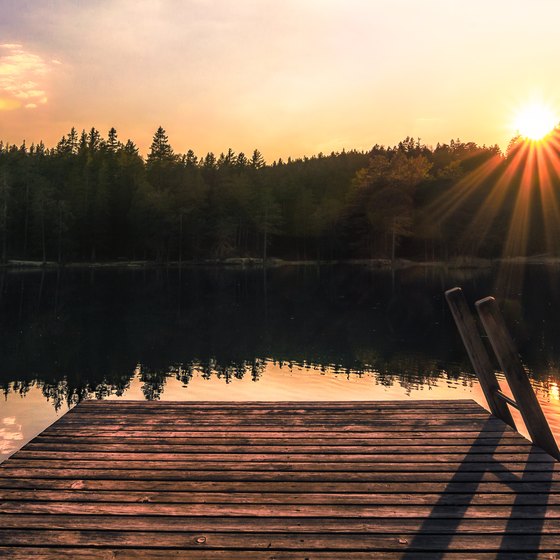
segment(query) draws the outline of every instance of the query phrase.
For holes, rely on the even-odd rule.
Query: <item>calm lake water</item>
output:
[[[7,457],[83,398],[109,398],[182,400],[359,400],[471,398],[485,404],[442,295],[446,288],[463,286],[469,303],[488,295],[497,296],[555,434],[560,437],[560,268],[540,266],[463,270],[421,267],[392,271],[360,266],[308,266],[268,269],[234,269],[217,268],[32,271],[0,273],[0,382],[5,396],[0,403],[0,460]]]

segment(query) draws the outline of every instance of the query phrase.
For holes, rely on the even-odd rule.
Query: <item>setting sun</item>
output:
[[[514,120],[514,128],[519,135],[532,140],[540,140],[552,131],[558,122],[558,118],[550,108],[542,104],[534,103],[536,104],[528,105],[519,110]]]

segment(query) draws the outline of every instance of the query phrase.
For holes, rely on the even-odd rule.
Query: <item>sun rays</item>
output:
[[[501,261],[496,289],[503,294],[521,290],[524,274],[523,267],[519,267],[519,257],[546,253],[547,257],[560,256],[560,128],[540,121],[533,129],[525,128],[525,134],[517,137],[511,142],[505,157],[496,156],[487,160],[434,200],[428,209],[429,214],[437,217],[439,224],[452,224],[461,212],[470,213],[467,225],[459,236],[457,245],[475,253],[481,253],[495,242],[496,231],[500,231]],[[512,270],[511,263],[516,263],[517,271]]]

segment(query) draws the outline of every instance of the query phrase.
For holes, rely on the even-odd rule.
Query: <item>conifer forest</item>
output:
[[[104,138],[96,128],[80,133],[74,128],[54,146],[0,143],[0,258],[4,263],[12,259],[62,263],[141,260],[163,263],[181,263],[238,258],[305,260],[393,259],[402,258],[424,261],[444,260],[459,256],[494,257],[556,252],[554,226],[543,213],[556,205],[541,204],[545,196],[556,198],[557,189],[546,190],[541,175],[532,169],[530,159],[536,157],[523,139],[514,138],[505,154],[496,146],[489,147],[455,140],[432,147],[410,137],[392,147],[376,145],[369,151],[352,150],[268,163],[257,149],[247,155],[230,149],[218,155],[175,152],[162,126],[155,133],[146,159],[142,157],[133,141],[122,142],[113,127]],[[511,242],[512,222],[520,195],[530,197],[526,219],[531,225],[522,244]],[[530,182],[541,185],[524,195],[521,186],[527,183],[528,173]]]

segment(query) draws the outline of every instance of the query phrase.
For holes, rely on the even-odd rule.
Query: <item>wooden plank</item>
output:
[[[158,471],[146,469],[142,470],[80,469],[71,468],[46,470],[41,468],[31,469],[15,468],[0,470],[0,479],[18,477],[32,479],[37,478],[93,480],[194,481],[279,481],[294,482],[298,481],[331,482],[371,482],[392,480],[396,481],[453,480],[476,482],[481,479],[493,480],[516,481],[522,479],[528,481],[560,481],[560,472],[541,469],[526,469],[524,464],[512,464],[500,467],[493,464],[476,464],[467,471],[463,470],[457,472],[461,465],[457,464],[444,465],[439,468],[415,469],[408,468],[396,470],[390,466],[382,470],[366,468],[362,471],[351,467],[346,470],[303,470],[299,467],[295,470],[280,470],[276,464],[271,464],[266,468],[253,468],[249,470],[234,469],[230,468],[225,473],[223,466],[210,470],[203,466],[197,471],[172,470]]]
[[[334,400],[322,401],[232,401],[167,401],[147,400],[143,401],[122,399],[116,400],[87,399],[80,402],[80,409],[83,410],[87,407],[102,408],[111,408],[117,406],[121,409],[128,407],[147,409],[160,409],[168,407],[183,408],[202,407],[223,410],[230,408],[241,410],[249,408],[262,408],[267,409],[277,407],[282,407],[290,409],[305,408],[317,408],[321,409],[330,408],[338,409],[343,408],[368,408],[372,407],[385,408],[389,407],[406,408],[411,403],[416,408],[422,407],[435,408],[446,406],[450,407],[479,406],[473,399],[406,400],[358,401],[338,401]]]
[[[0,471],[4,476],[27,476],[40,475],[40,471],[44,470],[44,476],[58,477],[64,475],[75,477],[110,476],[141,478],[149,478],[151,473],[157,475],[153,470],[160,470],[160,476],[182,480],[196,472],[204,473],[227,470],[232,474],[236,471],[252,472],[256,474],[264,471],[275,472],[284,476],[286,472],[312,472],[329,474],[340,473],[411,472],[421,473],[430,472],[455,472],[462,467],[463,472],[533,472],[560,473],[560,468],[548,462],[503,461],[493,462],[471,461],[466,464],[460,460],[437,462],[428,458],[420,463],[394,462],[390,460],[370,462],[328,462],[281,460],[273,461],[219,461],[173,462],[169,463],[140,461],[119,463],[113,462],[73,461],[71,469],[67,468],[68,461],[19,461],[15,459],[3,467]]]
[[[245,549],[252,550],[284,550],[369,551],[392,549],[404,551],[445,551],[449,544],[449,537],[429,534],[419,538],[406,534],[399,535],[345,534],[306,533],[297,535],[261,533],[240,534],[220,532],[206,533],[187,531],[179,533],[160,533],[152,531],[136,532],[116,531],[76,531],[22,530],[12,529],[5,531],[0,529],[0,546],[21,545],[29,546],[104,547],[109,546],[132,547],[137,545],[138,541],[149,543],[145,549],[166,547],[171,549],[196,550],[204,549],[233,550]],[[452,538],[451,546],[456,549],[489,552],[508,552],[535,551],[535,544],[522,536],[508,540],[505,547],[502,536],[488,535],[459,535]],[[541,536],[539,548],[553,552],[560,549],[560,535],[546,535]]]
[[[5,557],[14,560],[59,560],[63,558],[71,558],[75,560],[147,560],[209,560],[341,560],[341,552],[315,551],[307,551],[303,554],[298,551],[252,551],[248,550],[238,551],[202,550],[197,548],[196,552],[185,550],[150,549],[148,556],[145,549],[103,549],[87,550],[70,547],[59,547],[55,549],[28,547],[22,549],[15,547],[0,547],[0,557]],[[344,553],[344,560],[403,560],[403,551],[386,551],[380,552],[373,551],[363,552],[356,552],[348,551]],[[553,558],[549,552],[508,552],[507,560],[552,560]],[[465,552],[443,552],[436,557],[444,560],[465,560]],[[496,560],[496,552],[476,552],[469,555],[469,559],[478,560]],[[433,552],[414,552],[414,560],[434,560]]]
[[[259,446],[288,445],[294,447],[309,445],[336,447],[341,446],[370,446],[399,449],[402,445],[410,447],[446,446],[478,448],[483,447],[491,447],[499,451],[504,446],[528,447],[534,444],[520,436],[515,436],[508,433],[501,436],[482,437],[468,436],[459,439],[444,433],[431,437],[409,438],[383,434],[376,437],[369,437],[365,434],[353,436],[349,434],[345,437],[334,437],[322,436],[298,437],[297,434],[287,433],[277,435],[264,433],[243,437],[224,433],[223,435],[195,435],[183,437],[142,437],[140,441],[128,436],[126,440],[119,436],[97,436],[93,438],[85,438],[79,435],[61,436],[39,435],[25,445],[25,449],[36,449],[54,446],[60,449],[72,446],[81,446],[85,449],[98,447],[109,450],[113,446],[125,446],[129,449],[138,448],[171,449],[201,445],[212,446]]]
[[[264,419],[254,419],[239,417],[219,421],[210,417],[195,420],[179,417],[174,420],[170,418],[151,418],[137,421],[110,419],[98,419],[94,421],[68,421],[62,422],[57,427],[62,429],[79,431],[83,429],[88,430],[95,428],[101,429],[142,430],[156,429],[161,430],[174,430],[174,426],[179,430],[187,431],[208,428],[218,431],[236,430],[241,431],[261,431],[263,427],[280,431],[292,428],[301,431],[328,431],[330,427],[342,429],[346,431],[361,431],[378,428],[382,431],[403,431],[403,428],[416,429],[443,427],[445,432],[452,428],[458,432],[469,429],[473,430],[490,429],[499,430],[501,426],[499,419],[489,419],[484,416],[472,416],[458,415],[454,417],[416,417],[412,418],[394,417],[373,418],[369,417],[364,419],[348,417],[341,418],[317,417],[306,418],[296,417],[275,418],[268,421]]]
[[[234,410],[238,412],[266,410],[294,410],[317,411],[330,410],[337,411],[350,410],[354,411],[367,410],[387,410],[396,409],[403,410],[412,408],[408,405],[412,403],[416,409],[455,409],[459,406],[476,408],[477,402],[471,398],[457,399],[451,400],[416,400],[412,399],[392,401],[326,401],[308,402],[304,401],[282,402],[269,401],[243,402],[234,401],[230,402],[216,401],[166,401],[148,400],[144,401],[134,400],[118,400],[120,410],[145,412],[171,409],[180,410],[211,410],[221,413],[230,410]],[[99,410],[114,410],[115,400],[95,400],[91,399],[82,401],[75,412],[84,414]]]
[[[399,406],[389,404],[366,402],[334,407],[308,407],[295,405],[290,407],[278,407],[272,404],[260,407],[240,406],[227,407],[223,406],[215,407],[194,403],[179,407],[161,402],[156,406],[146,406],[138,402],[135,408],[120,406],[120,410],[124,411],[126,417],[142,417],[164,415],[185,415],[193,417],[199,417],[207,415],[218,417],[231,416],[271,417],[292,414],[307,416],[333,414],[338,416],[348,414],[360,416],[369,415],[412,415],[423,412],[431,412],[442,415],[448,414],[452,415],[461,410],[469,411],[478,414],[485,410],[472,400],[458,401],[451,405],[435,405],[430,401],[402,401]],[[108,402],[88,406],[82,405],[70,409],[65,416],[69,418],[95,418],[100,415],[114,416],[119,414]]]
[[[343,420],[347,418],[372,419],[395,418],[405,418],[422,419],[428,416],[436,418],[449,418],[465,416],[458,409],[446,411],[431,409],[408,409],[381,411],[336,411],[332,410],[316,411],[295,410],[291,411],[287,409],[283,411],[264,411],[259,412],[241,411],[224,412],[220,413],[201,410],[201,412],[165,410],[146,413],[135,413],[120,415],[113,412],[102,412],[98,414],[88,413],[69,413],[63,417],[65,422],[83,422],[113,419],[134,421],[160,419],[209,420],[226,422],[239,419],[264,420],[268,421],[295,418],[316,419],[314,418]],[[484,408],[468,408],[469,415],[476,418],[486,418]]]
[[[267,431],[275,428],[287,430],[292,428],[305,426],[307,431],[323,432],[327,433],[331,430],[364,432],[382,428],[387,431],[408,432],[412,430],[425,430],[432,429],[455,432],[460,435],[463,431],[500,430],[502,424],[501,420],[476,421],[471,419],[443,420],[420,420],[408,422],[398,422],[397,426],[393,421],[389,420],[358,423],[348,422],[335,422],[329,423],[327,419],[315,422],[311,419],[308,423],[303,417],[289,423],[277,422],[255,422],[233,421],[229,424],[214,424],[210,421],[191,423],[178,421],[174,424],[173,422],[162,422],[158,424],[157,420],[137,424],[124,422],[108,423],[102,422],[81,424],[65,423],[58,427],[78,431],[83,426],[86,430],[99,426],[100,429],[110,430],[133,431],[140,429],[145,431],[154,430],[158,432],[163,429],[178,431],[211,431],[241,428],[255,430]]]
[[[128,491],[132,494],[149,491],[158,492],[196,492],[203,493],[226,492],[230,493],[245,492],[297,492],[302,494],[313,493],[460,493],[472,491],[472,481],[468,479],[455,480],[450,485],[450,477],[446,480],[438,480],[434,473],[424,473],[425,481],[398,480],[381,480],[369,482],[287,481],[247,481],[239,482],[231,480],[221,481],[187,481],[106,479],[34,479],[0,478],[0,489],[63,490],[88,490],[93,492],[116,491]],[[542,493],[551,494],[560,492],[560,481],[533,481],[518,479],[512,479],[506,484],[497,481],[496,475],[486,474],[477,481],[476,494],[510,493],[518,494],[533,493]]]
[[[195,517],[173,516],[106,516],[102,515],[26,514],[10,515],[0,514],[0,526],[6,529],[39,529],[88,530],[109,531],[113,530],[173,532],[182,531],[187,527],[192,531],[220,531],[302,533],[315,532],[393,534],[410,534],[420,530],[424,522],[423,518],[408,518],[404,519],[386,518],[369,519],[364,517],[346,518],[331,517],[311,518],[263,517],[256,524],[254,517]],[[558,521],[554,519],[517,519],[511,520],[486,518],[459,519],[438,519],[437,534],[495,534],[502,535],[506,533],[525,534],[535,531],[540,531],[544,534],[558,535],[560,531]]]
[[[390,517],[405,518],[458,519],[482,518],[509,519],[513,516],[520,519],[560,519],[560,506],[551,505],[543,508],[547,504],[515,506],[501,505],[476,505],[465,507],[464,503],[438,506],[428,505],[389,505],[299,504],[198,504],[131,503],[77,502],[53,501],[45,502],[35,501],[1,501],[0,506],[0,513],[10,514],[31,513],[79,515],[137,515],[220,516],[233,517],[238,516],[258,518],[265,517],[350,517],[385,518]]]
[[[465,484],[462,492],[457,491],[447,493],[444,488],[439,492],[425,493],[396,491],[392,493],[343,493],[339,492],[323,493],[306,493],[242,492],[214,492],[210,493],[196,492],[159,492],[151,491],[137,492],[125,491],[101,492],[72,490],[68,491],[58,490],[0,490],[0,501],[27,501],[48,502],[53,501],[78,502],[189,504],[278,504],[311,505],[315,504],[358,505],[391,505],[395,506],[428,505],[451,505],[464,504],[469,497],[469,506],[486,505],[491,502],[493,506],[502,505],[513,505],[517,497],[517,493],[494,493],[490,496],[483,493],[472,494],[472,489]],[[524,498],[524,505],[542,505],[544,498],[540,493],[528,493]],[[560,495],[551,492],[546,498],[546,504],[553,506],[560,506]]]
[[[316,418],[372,418],[377,419],[386,417],[391,418],[425,418],[430,415],[439,418],[461,416],[461,412],[468,412],[471,416],[488,418],[484,416],[485,410],[477,405],[464,408],[446,409],[406,408],[399,409],[395,408],[384,410],[375,409],[371,410],[308,410],[300,409],[268,410],[254,411],[246,410],[216,411],[201,409],[197,410],[179,409],[166,409],[143,412],[134,412],[119,414],[110,410],[101,410],[95,414],[91,409],[88,413],[69,411],[59,420],[64,421],[94,421],[101,419],[115,418],[133,421],[143,419],[166,418],[178,418],[202,420],[206,418],[225,421],[243,418],[267,420],[282,419],[293,417],[311,419]]]
[[[273,461],[306,462],[317,461],[321,463],[334,462],[340,463],[361,462],[423,463],[428,462],[488,462],[494,460],[502,462],[518,462],[523,461],[551,463],[550,456],[538,448],[521,448],[499,453],[484,452],[472,453],[468,449],[454,450],[441,449],[430,454],[424,453],[418,448],[405,448],[399,453],[393,453],[389,451],[366,448],[350,449],[344,448],[339,452],[330,448],[310,450],[304,450],[289,448],[277,448],[260,450],[247,447],[246,450],[228,451],[214,450],[207,448],[201,451],[156,453],[127,452],[49,451],[21,450],[9,465],[42,462],[47,463],[51,461],[64,462],[68,460],[99,463],[103,469],[103,461],[118,464],[144,462],[152,469],[156,464],[168,464],[196,461],[225,462],[266,462]]]
[[[120,442],[124,436],[132,443],[142,441],[160,441],[164,443],[171,443],[189,440],[225,439],[229,441],[238,438],[249,440],[273,438],[287,440],[300,440],[322,438],[332,438],[333,442],[361,439],[397,441],[410,438],[411,430],[392,431],[394,430],[348,431],[341,433],[336,432],[293,430],[278,431],[263,429],[259,431],[245,430],[213,431],[209,430],[199,431],[194,427],[190,430],[172,430],[144,431],[140,430],[128,431],[121,430],[109,431],[104,428],[97,430],[88,430],[83,428],[78,431],[69,429],[59,430],[55,425],[46,429],[32,441],[39,441],[43,438],[54,438],[63,442],[66,438],[71,438],[75,441],[85,442],[94,440],[102,442],[117,438]],[[415,433],[414,441],[422,442],[426,440],[452,438],[456,441],[477,442],[487,439],[509,439],[528,444],[532,444],[520,435],[508,428],[507,430],[479,430],[463,431],[459,433],[455,430],[449,431],[425,430]]]
[[[193,426],[192,429],[178,427],[177,429],[167,428],[160,430],[154,428],[146,429],[137,429],[131,428],[125,429],[115,428],[110,430],[100,426],[99,430],[83,428],[79,430],[73,429],[48,429],[41,433],[48,437],[65,437],[84,438],[93,442],[96,438],[117,437],[123,437],[132,442],[137,438],[143,439],[150,438],[198,438],[221,437],[221,434],[226,434],[227,430],[221,429],[216,432],[209,427]],[[492,428],[477,427],[469,428],[443,427],[434,429],[427,427],[421,427],[422,433],[418,440],[435,439],[438,435],[444,438],[456,438],[456,441],[473,438],[479,441],[486,438],[501,438],[510,437],[519,441],[520,436],[501,432],[499,425]],[[304,432],[298,430],[279,432],[275,427],[263,427],[255,429],[231,429],[232,437],[246,437],[250,438],[265,437],[274,434],[290,439],[290,432],[295,439],[323,438],[328,437],[329,431],[324,429],[311,430]],[[373,440],[375,433],[379,437],[398,439],[407,438],[414,429],[407,426],[396,426],[392,429],[371,427],[370,431],[366,428],[362,430],[337,429],[337,439],[361,439],[370,436]]]
[[[496,450],[497,444],[489,445],[457,445],[456,440],[451,440],[446,444],[439,445],[434,442],[428,442],[422,445],[417,442],[409,443],[405,442],[401,445],[391,445],[392,441],[387,441],[385,445],[363,443],[359,445],[330,445],[325,441],[318,445],[299,443],[295,445],[285,445],[287,443],[262,445],[258,443],[242,445],[225,445],[196,443],[170,446],[160,444],[146,445],[126,443],[59,443],[44,443],[36,441],[23,447],[18,457],[48,458],[50,456],[68,455],[69,460],[79,455],[84,458],[89,454],[98,458],[129,455],[142,455],[146,458],[167,454],[176,457],[187,456],[191,453],[290,453],[288,452],[335,454],[339,452],[344,454],[381,453],[398,455],[421,452],[425,454],[452,453],[475,455],[491,453],[495,456],[507,453],[523,453],[544,454],[542,450],[527,443],[523,445],[516,444],[512,445],[505,443]]]
[[[293,412],[306,415],[331,413],[339,415],[347,413],[352,414],[409,414],[418,411],[433,411],[441,414],[456,413],[458,409],[456,404],[435,406],[432,401],[424,401],[424,405],[414,400],[414,408],[408,406],[408,401],[401,401],[400,405],[383,404],[379,402],[366,402],[333,407],[329,406],[314,407],[298,406],[296,402],[292,407],[279,407],[272,404],[259,407],[243,406],[224,406],[214,407],[193,403],[182,406],[168,405],[163,401],[156,407],[146,407],[140,402],[134,407],[121,407],[129,416],[146,416],[152,414],[186,414],[198,416],[209,414],[217,416],[246,414],[255,416],[284,415]],[[110,405],[100,405],[85,407],[74,407],[67,413],[71,416],[94,417],[99,414],[114,415],[117,411]],[[480,413],[481,409],[474,400],[457,401],[465,404],[460,405],[462,410],[469,410]]]
[[[163,406],[159,409],[123,409],[127,414],[119,415],[114,409],[102,407],[95,412],[91,406],[87,412],[75,407],[61,418],[72,419],[89,419],[93,420],[99,417],[151,418],[162,416],[172,416],[196,418],[201,418],[208,416],[215,418],[233,418],[237,417],[268,418],[285,417],[290,415],[303,416],[311,418],[315,416],[321,417],[331,415],[337,417],[350,415],[355,417],[374,416],[420,416],[427,413],[432,413],[439,416],[455,416],[463,410],[468,411],[475,415],[482,415],[486,411],[476,403],[467,405],[463,408],[456,407],[410,407],[405,404],[400,407],[386,407],[372,406],[361,408],[348,407],[342,408],[307,409],[298,407],[277,409],[273,408],[252,409],[248,408],[216,409],[200,407],[184,408],[177,409]]]
[[[344,421],[348,419],[379,420],[396,418],[409,419],[423,419],[429,416],[435,419],[441,419],[464,418],[464,412],[456,410],[450,411],[431,409],[425,409],[415,410],[405,409],[392,411],[342,411],[326,410],[319,412],[315,411],[295,410],[276,411],[266,410],[255,412],[243,411],[218,413],[203,410],[197,413],[190,411],[176,411],[170,410],[148,413],[131,413],[124,416],[114,412],[108,412],[96,414],[68,413],[61,422],[64,423],[68,422],[79,423],[107,421],[111,419],[134,422],[154,420],[171,421],[178,419],[186,421],[195,421],[204,420],[225,423],[236,420],[264,420],[268,423],[272,420],[286,420],[303,418],[307,420],[323,419]],[[482,409],[471,408],[469,418],[487,419],[487,416]]]

